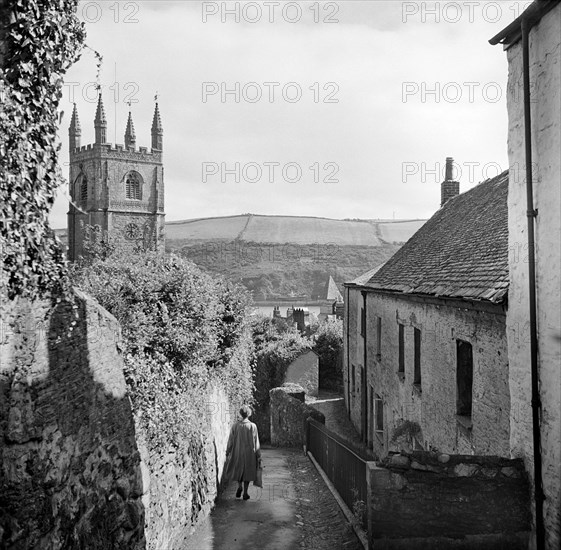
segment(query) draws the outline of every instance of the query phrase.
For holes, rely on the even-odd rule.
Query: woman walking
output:
[[[243,484],[243,499],[247,501],[250,497],[248,493],[249,482],[257,480],[257,474],[258,462],[260,462],[261,453],[257,428],[255,424],[249,421],[252,411],[248,405],[243,405],[239,412],[241,419],[233,425],[230,433],[226,451],[227,463],[225,474],[225,480],[236,480],[238,483],[238,488],[236,494],[237,499],[242,496],[242,482]]]

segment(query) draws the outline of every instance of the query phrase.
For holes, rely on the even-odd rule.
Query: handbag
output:
[[[262,488],[263,486],[262,476],[263,470],[262,463],[260,458],[258,458],[257,461],[256,478],[254,482],[253,481],[254,486],[256,486]]]

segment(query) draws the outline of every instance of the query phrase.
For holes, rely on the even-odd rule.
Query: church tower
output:
[[[68,255],[70,261],[74,261],[85,254],[85,242],[89,239],[106,239],[132,247],[164,251],[164,221],[163,130],[158,103],[156,102],[152,125],[151,140],[152,146],[150,150],[145,147],[136,148],[136,136],[131,112],[129,112],[123,145],[107,143],[107,121],[100,91],[94,121],[95,143],[81,146],[81,128],[75,104],[69,129],[70,167],[70,193],[72,201],[69,206],[68,217]],[[95,228],[95,235],[85,230],[88,226]]]

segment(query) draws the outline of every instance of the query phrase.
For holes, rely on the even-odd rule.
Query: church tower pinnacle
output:
[[[129,111],[128,119],[125,134],[125,148],[129,149],[130,148],[135,149],[136,143],[136,138],[134,126],[131,112]]]
[[[72,116],[69,128],[69,147],[71,151],[81,146],[81,130],[76,103],[74,103],[73,109]]]
[[[152,137],[152,146],[151,144],[153,150],[163,151],[163,130],[162,123],[157,100],[157,95],[156,98],[155,109],[154,113],[151,131]]]
[[[102,99],[101,90],[98,97],[98,102],[94,121],[95,135],[95,144],[103,144],[107,142],[106,136],[107,126],[107,122],[104,108]]]
[[[68,257],[72,262],[89,255],[92,240],[101,239],[132,251],[151,250],[163,252],[165,247],[164,174],[162,144],[163,130],[157,104],[152,127],[152,147],[138,146],[130,103],[124,138],[125,144],[112,144],[107,142],[108,121],[105,113],[101,91],[99,91],[94,121],[95,133],[95,143],[80,147],[81,130],[76,106],[74,108],[69,128],[70,145],[69,158],[69,180],[70,198],[68,214]],[[89,231],[90,226],[96,228],[95,234]]]

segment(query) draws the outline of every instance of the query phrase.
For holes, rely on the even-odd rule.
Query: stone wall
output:
[[[194,452],[196,465],[190,456],[179,456],[173,447],[163,448],[152,454],[148,452],[140,424],[136,424],[127,391],[120,352],[120,328],[118,322],[92,299],[77,291],[76,308],[61,304],[53,308],[48,302],[0,304],[0,547],[14,549],[80,548],[101,549],[124,547],[131,549],[169,550],[183,548],[194,526],[208,515],[218,493],[225,459],[225,450],[233,416],[225,390],[215,386],[208,398],[209,425],[207,435]]]
[[[422,429],[416,438],[419,445],[428,450],[432,448],[449,453],[509,456],[509,416],[510,406],[508,365],[504,307],[500,305],[471,304],[459,301],[394,297],[385,294],[369,292],[367,296],[366,334],[367,359],[366,388],[367,393],[366,406],[362,407],[362,396],[357,388],[351,400],[351,419],[359,431],[364,419],[366,426],[366,437],[378,456],[383,456],[390,450],[400,450],[393,447],[392,434],[401,420],[416,422]],[[473,399],[471,427],[466,428],[456,414],[456,343],[458,339],[471,343],[473,352]],[[359,314],[362,300],[359,290],[349,289],[351,310],[355,310],[349,322],[351,363],[356,365],[356,385],[360,386],[360,367],[364,362],[364,339],[360,334]],[[421,332],[421,385],[414,384],[414,340],[413,333],[415,328]],[[398,374],[399,341],[398,336],[398,324],[404,325],[404,374]],[[375,397],[381,398],[383,405],[383,430],[376,429]],[[377,317],[381,317],[381,350],[377,349]]]
[[[272,446],[289,447],[303,447],[306,443],[306,419],[310,417],[324,424],[326,419],[323,414],[304,403],[305,393],[303,387],[293,384],[286,384],[280,387],[270,390],[270,407],[271,441]]]
[[[539,211],[535,221],[537,296],[537,315],[539,362],[542,410],[541,421],[543,485],[546,496],[544,507],[547,549],[558,549],[561,544],[561,440],[561,314],[560,294],[561,252],[559,242],[561,231],[561,193],[559,181],[561,170],[561,159],[559,153],[561,146],[561,5],[556,5],[530,32],[530,67],[533,165],[534,179],[534,208]],[[508,200],[509,216],[509,263],[510,279],[507,330],[510,367],[511,417],[511,445],[513,455],[524,459],[529,474],[533,478],[533,461],[529,327],[529,296],[524,124],[522,85],[522,47],[520,41],[508,50],[509,71],[507,100],[509,124],[508,143],[510,172]]]
[[[373,548],[394,549],[470,548],[474,549],[489,548],[527,549],[530,528],[529,487],[522,461],[495,457],[482,457],[415,452],[407,455],[391,455],[378,467],[369,462],[368,479],[369,532]]]
[[[141,497],[144,489],[140,455],[137,447],[133,418],[122,369],[122,360],[118,351],[120,330],[117,321],[90,298],[78,292],[74,309],[64,303],[52,308],[49,302],[18,302],[0,305],[0,547],[17,549],[72,548],[103,549],[120,547],[144,549],[144,508]]]
[[[200,442],[200,449],[196,452],[198,459],[196,464],[190,456],[180,456],[174,448],[159,449],[157,453],[149,454],[142,433],[139,434],[139,445],[143,459],[148,486],[143,499],[146,511],[146,529],[147,549],[152,550],[171,550],[184,548],[194,527],[207,516],[213,505],[219,490],[225,459],[225,453],[231,422],[237,417],[230,409],[230,403],[223,389],[215,387],[209,397],[208,410],[210,421],[207,437]],[[202,472],[197,468],[202,464]],[[193,483],[196,478],[199,484]]]

